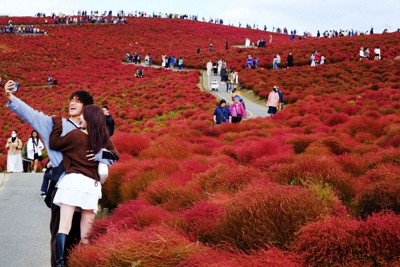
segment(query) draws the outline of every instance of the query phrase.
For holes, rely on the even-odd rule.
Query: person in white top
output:
[[[365,48],[361,47],[359,53],[359,61],[363,61],[361,60],[365,57],[364,50],[364,49]]]
[[[213,67],[213,65],[211,61],[211,60],[206,64],[207,74],[209,77],[211,75],[211,71]]]
[[[44,146],[42,142],[39,137],[39,135],[37,131],[33,130],[27,144],[27,155],[29,159],[33,160],[33,169],[32,173],[37,171],[38,161],[42,161],[42,151],[44,148]]]
[[[380,46],[376,46],[376,48],[374,50],[375,55],[374,60],[380,60],[381,58],[381,51],[379,47]]]

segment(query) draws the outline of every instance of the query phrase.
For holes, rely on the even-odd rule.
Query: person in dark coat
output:
[[[109,108],[107,106],[103,106],[102,108],[105,116],[107,129],[108,129],[109,134],[110,138],[114,133],[114,129],[115,123],[112,117],[109,113]]]
[[[294,59],[292,53],[289,53],[288,58],[287,56],[287,60],[288,66],[287,64],[288,68],[295,66],[294,65]]]

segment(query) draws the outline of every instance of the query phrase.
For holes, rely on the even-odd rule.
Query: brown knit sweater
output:
[[[61,117],[57,116],[53,118],[53,129],[49,139],[50,148],[62,152],[65,171],[67,173],[79,173],[99,181],[98,170],[98,161],[89,161],[86,157],[88,149],[88,135],[84,132],[78,129],[72,131],[63,136],[59,136],[62,132],[62,122]],[[110,151],[118,158],[119,154],[110,139],[104,148]]]

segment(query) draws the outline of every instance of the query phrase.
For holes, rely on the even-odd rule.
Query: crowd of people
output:
[[[41,29],[40,29],[33,25],[13,25],[12,21],[10,19],[8,23],[8,24],[4,26],[0,27],[0,34],[32,34],[30,35],[39,34],[47,34],[47,32]]]
[[[368,60],[372,59],[375,60],[381,60],[382,58],[381,54],[381,50],[379,46],[375,46],[373,53],[374,51],[373,57],[370,56],[370,52],[368,47],[361,47],[359,53],[359,61]]]
[[[10,137],[7,139],[6,148],[8,150],[7,157],[7,172],[13,172],[17,173],[24,172],[36,172],[38,169],[38,162],[42,160],[42,152],[44,149],[44,145],[39,136],[38,132],[34,130],[31,133],[27,141],[24,144],[22,141],[17,135],[17,131],[13,130]]]

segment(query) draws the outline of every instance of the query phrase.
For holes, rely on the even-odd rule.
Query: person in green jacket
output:
[[[23,164],[23,171],[24,173],[31,172],[32,168],[32,160],[28,158],[27,153],[27,141],[23,146],[21,153],[22,160]]]

